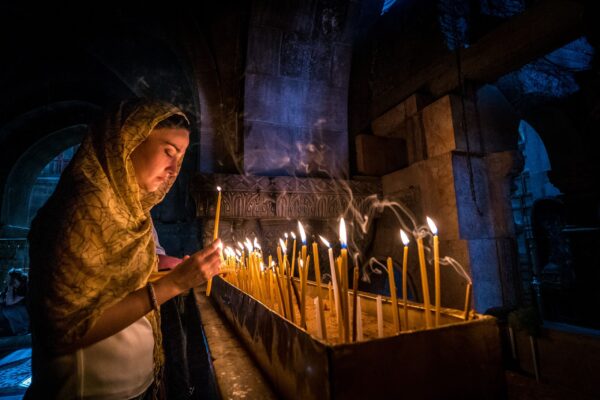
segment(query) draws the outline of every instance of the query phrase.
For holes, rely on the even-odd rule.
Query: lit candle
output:
[[[427,273],[425,262],[423,243],[422,237],[417,239],[418,252],[420,268],[423,294],[424,308],[425,319],[427,328],[431,328],[430,304],[429,289]]]
[[[283,259],[282,257],[283,263],[283,275],[285,286],[286,291],[285,296],[285,305],[287,309],[288,318],[294,323],[294,312],[292,298],[291,286],[288,266],[287,263],[287,248],[284,242],[280,238],[280,243],[281,249],[283,253]]]
[[[328,254],[329,258],[331,275],[333,283],[335,310],[336,319],[338,328],[338,332],[340,339],[342,335],[341,328],[342,327],[341,320],[341,316],[340,283],[338,278],[337,269],[335,263],[332,249],[329,242],[324,238],[320,236],[321,241],[328,247]]]
[[[341,218],[340,223],[340,230],[339,230],[341,246],[342,246],[341,253],[341,276],[342,282],[347,282],[348,267],[347,236],[345,222],[343,218]],[[342,302],[344,330],[344,339],[347,343],[350,339],[349,314],[349,309],[347,288],[344,284],[344,289],[341,295]]]
[[[217,186],[218,196],[215,215],[215,222],[214,227],[213,240],[216,240],[218,237],[219,224],[221,205],[222,194],[222,190],[220,186]]]
[[[220,186],[217,186],[218,196],[215,215],[215,221],[213,237],[213,241],[218,239],[218,231],[220,215],[221,205],[221,201],[222,195]],[[210,296],[211,291],[212,287],[212,276],[207,283],[206,296]]]
[[[291,270],[291,275],[289,276],[294,277],[295,275],[296,255],[296,236],[294,232],[290,232],[291,235],[293,239],[292,257]]]
[[[305,313],[306,305],[306,283],[308,271],[308,267],[306,239],[306,235],[302,224],[298,220],[298,228],[300,235],[302,245],[301,250],[301,256],[299,262],[299,272],[301,291],[301,325],[306,328],[306,317]]]
[[[327,339],[325,324],[325,316],[323,308],[323,302],[321,290],[321,277],[319,260],[318,249],[318,244],[314,241],[312,245],[313,252],[313,256],[315,272],[315,280],[317,291],[317,296],[319,300],[320,314],[320,318],[316,323],[322,325],[321,329],[323,332],[323,339]]]
[[[435,293],[435,325],[436,327],[440,325],[441,301],[441,290],[440,277],[439,254],[439,239],[437,234],[438,232],[437,228],[434,222],[431,218],[427,217],[427,222],[433,235],[433,242],[434,264],[434,271]]]
[[[384,333],[382,303],[382,296],[378,295],[376,298],[377,321],[378,331],[378,336],[379,338],[383,337]]]
[[[390,298],[392,310],[392,314],[395,332],[399,334],[400,330],[399,315],[397,301],[397,295],[395,282],[393,262],[392,258],[388,256],[387,261],[387,266],[389,279],[390,293]]]
[[[409,329],[408,319],[407,296],[407,266],[408,250],[409,238],[403,230],[400,231],[401,240],[404,246],[403,258],[402,277],[402,296],[403,300],[404,320],[404,329]]]
[[[301,317],[300,323],[302,327],[306,329],[306,317],[305,313],[306,291],[305,278],[304,280],[305,273],[305,269],[307,269],[307,265],[305,265],[303,259],[299,259],[298,264],[299,270],[298,268],[300,283],[300,319]]]

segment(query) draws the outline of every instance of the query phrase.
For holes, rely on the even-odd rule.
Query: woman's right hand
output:
[[[173,269],[171,273],[167,274],[163,279],[171,279],[181,293],[182,292],[194,287],[198,286],[221,272],[221,261],[220,254],[222,247],[220,239],[218,239],[210,245],[210,246],[187,257]]]

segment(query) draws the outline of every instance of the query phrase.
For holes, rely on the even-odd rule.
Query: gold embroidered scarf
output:
[[[130,293],[144,286],[152,272],[157,270],[157,259],[152,233],[151,208],[161,201],[174,182],[175,175],[158,190],[148,195],[143,195],[140,191],[130,157],[131,152],[148,137],[153,128],[161,121],[175,114],[185,116],[181,111],[168,103],[148,100],[122,103],[115,112],[93,128],[83,141],[73,160],[64,172],[54,193],[33,221],[29,237],[30,245],[30,281],[29,302],[34,340],[34,350],[41,351],[49,355],[56,354],[84,336],[106,309],[117,303]],[[146,315],[153,327],[155,339],[155,372],[159,371],[163,363],[158,312]]]

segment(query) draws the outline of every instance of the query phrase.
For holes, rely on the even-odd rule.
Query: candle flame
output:
[[[255,237],[253,245],[255,249],[256,248],[260,250],[261,248],[260,244],[258,242],[257,238]]]
[[[285,231],[284,236],[287,240],[288,236],[288,233],[286,232]]]
[[[264,264],[262,261],[259,263],[261,272],[264,272]]]
[[[243,251],[245,249],[244,245],[240,242],[238,240],[237,244],[238,243],[239,248]]]
[[[283,253],[286,253],[287,251],[287,249],[283,240],[280,237],[279,242],[280,246],[282,249]]]
[[[408,245],[410,241],[408,237],[405,232],[404,232],[401,228],[400,233],[401,240],[404,245],[404,246],[408,246]]]
[[[294,232],[290,232],[290,234],[294,240],[296,240],[296,236]]]
[[[235,252],[239,258],[240,257],[242,256],[242,253],[238,250],[236,248]]]
[[[217,191],[220,192],[221,192],[222,188],[219,186],[217,186]]]
[[[339,231],[341,246],[342,244],[342,248],[346,248],[347,246],[347,241],[346,226],[345,222],[343,218],[341,218],[340,223]]]
[[[298,221],[298,225],[299,231],[301,238],[302,243],[305,244],[306,244],[306,235],[303,227],[300,221]]]
[[[329,248],[331,248],[329,241],[324,238],[324,237],[319,235],[320,240]]]
[[[434,222],[431,218],[427,217],[427,222],[431,231],[433,235],[437,235],[438,231],[436,226]]]
[[[248,238],[247,237],[245,243],[247,250],[248,248],[248,252],[251,253],[254,249],[252,244]]]

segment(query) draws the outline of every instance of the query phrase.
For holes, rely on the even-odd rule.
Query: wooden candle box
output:
[[[476,314],[472,320],[464,321],[459,310],[442,309],[441,327],[423,330],[410,330],[391,336],[350,343],[334,344],[321,340],[277,314],[260,302],[219,277],[214,277],[211,299],[232,325],[258,364],[281,396],[290,399],[398,399],[403,398],[426,399],[481,399],[506,398],[506,392],[498,329],[494,317]],[[409,328],[421,324],[424,316],[423,308],[415,304],[409,304]],[[363,313],[376,314],[376,297],[361,292]],[[391,304],[388,299],[384,304],[384,319],[391,321]],[[316,287],[311,285],[308,295],[315,294]],[[327,296],[326,289],[322,289],[323,296]]]

